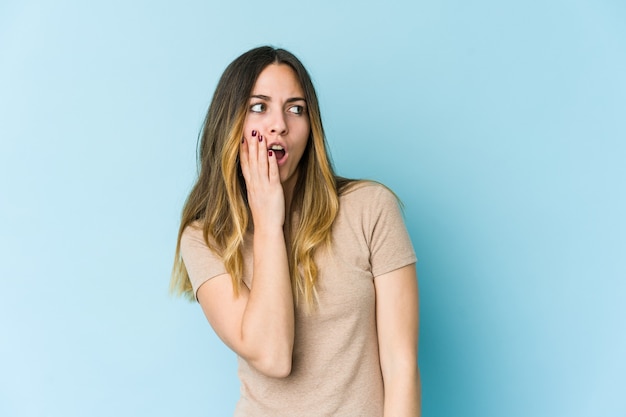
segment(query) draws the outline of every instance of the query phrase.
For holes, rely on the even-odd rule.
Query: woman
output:
[[[317,98],[310,77],[300,61],[286,50],[263,47],[248,51],[231,63],[222,75],[205,120],[200,145],[200,173],[183,209],[171,289],[198,301],[216,334],[238,355],[241,395],[234,416],[415,416],[420,414],[420,383],[417,362],[418,308],[415,258],[394,194],[378,183],[345,180],[336,176],[329,161]]]

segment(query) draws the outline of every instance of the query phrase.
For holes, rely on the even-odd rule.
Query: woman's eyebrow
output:
[[[256,95],[252,95],[251,98],[255,98],[260,99],[266,101],[271,101],[271,97],[264,95],[258,94],[254,94]],[[286,100],[286,103],[289,103],[297,101],[304,101],[306,102],[305,98],[301,97],[293,97]]]
[[[267,101],[271,101],[271,97],[258,94],[260,95],[252,95],[251,98],[256,98],[261,99]]]

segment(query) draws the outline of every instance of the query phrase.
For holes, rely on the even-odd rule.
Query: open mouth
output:
[[[285,156],[285,152],[284,148],[280,145],[272,145],[269,149],[274,152],[275,155],[277,160],[279,161]]]

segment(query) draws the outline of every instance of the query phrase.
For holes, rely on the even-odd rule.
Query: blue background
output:
[[[267,43],[293,50],[308,67],[317,86],[333,158],[340,175],[378,179],[394,189],[404,201],[407,223],[420,261],[421,317],[420,350],[425,416],[626,416],[626,388],[626,221],[626,4],[621,1],[473,1],[265,2],[23,1],[0,2],[0,416],[171,416],[230,415],[238,396],[235,356],[214,336],[197,305],[169,297],[167,289],[181,207],[194,179],[196,137],[219,76],[228,63],[245,50]]]

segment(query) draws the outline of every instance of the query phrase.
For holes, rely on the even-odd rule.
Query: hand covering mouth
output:
[[[270,146],[269,150],[273,151],[275,155],[277,160],[280,161],[285,155],[285,150],[282,145],[275,144],[271,146]]]

